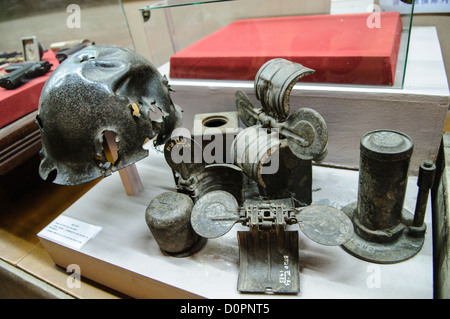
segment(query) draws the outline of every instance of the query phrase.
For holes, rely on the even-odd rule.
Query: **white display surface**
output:
[[[234,298],[433,298],[431,215],[430,204],[426,214],[427,231],[424,246],[416,256],[409,260],[394,265],[380,265],[366,262],[352,256],[339,247],[323,246],[312,241],[299,231],[300,294],[294,295],[283,295],[245,294],[237,292],[237,284],[239,269],[239,251],[236,231],[247,229],[238,224],[225,236],[210,240],[201,251],[189,257],[177,258],[168,256],[160,250],[145,222],[145,211],[152,198],[161,193],[174,190],[174,183],[171,170],[166,163],[162,154],[151,148],[149,156],[136,164],[144,188],[137,196],[127,196],[117,172],[101,181],[62,214],[82,222],[101,227],[102,230],[78,249],[38,236],[55,263],[63,267],[73,264],[78,265],[82,276],[136,298],[189,298],[196,297],[229,299]],[[356,201],[358,188],[358,171],[313,166],[313,203],[328,204],[339,208]],[[417,190],[417,177],[410,177],[404,207],[414,213]]]

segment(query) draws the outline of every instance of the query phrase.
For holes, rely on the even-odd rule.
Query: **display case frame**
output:
[[[147,41],[153,63],[159,67],[169,62],[169,78],[173,80],[187,79],[206,80],[252,80],[257,69],[271,57],[285,57],[313,69],[317,66],[316,73],[311,77],[303,79],[302,83],[318,85],[368,86],[396,88],[403,88],[414,9],[414,3],[409,4],[401,2],[399,6],[386,6],[378,1],[362,1],[355,5],[354,1],[341,1],[333,0],[297,2],[286,0],[281,2],[267,1],[255,3],[250,0],[201,1],[167,0],[152,3],[139,9],[142,14]],[[274,37],[261,35],[272,30],[283,34],[283,40],[273,41]],[[387,10],[398,13],[396,17],[389,21]],[[388,68],[388,63],[392,75],[386,75]],[[240,65],[233,68],[235,62]]]

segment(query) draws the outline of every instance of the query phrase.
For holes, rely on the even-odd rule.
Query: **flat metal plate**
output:
[[[294,294],[298,293],[300,289],[299,276],[299,267],[298,260],[299,256],[298,247],[298,231],[282,231],[278,232],[268,231],[257,232],[245,231],[238,231],[238,236],[240,255],[238,286],[239,292],[278,294]]]
[[[303,233],[312,240],[320,244],[329,246],[342,245],[351,239],[353,234],[353,225],[351,221],[344,212],[334,207],[326,205],[311,205],[301,210],[298,217],[298,222]]]
[[[201,236],[207,238],[215,238],[220,237],[229,232],[234,225],[239,219],[239,207],[237,202],[233,195],[225,191],[218,190],[216,191],[212,191],[201,197],[194,206],[191,215],[191,223],[195,232]]]

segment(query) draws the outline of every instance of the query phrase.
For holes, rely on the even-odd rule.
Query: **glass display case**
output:
[[[362,1],[328,0],[315,1],[273,0],[220,0],[204,1],[166,0],[152,3],[140,9],[144,22],[147,40],[153,63],[159,67],[166,65],[169,79],[253,81],[257,71],[265,62],[273,58],[284,58],[313,69],[315,73],[302,79],[303,83],[318,85],[324,84],[402,88],[407,60],[407,55],[414,5],[408,1]]]
[[[0,10],[0,31],[2,35],[0,39],[0,51],[22,50],[21,37],[36,36],[37,41],[41,43],[44,49],[49,49],[52,43],[83,39],[88,39],[98,44],[116,44],[133,48],[133,43],[121,5],[117,0],[97,0],[65,1],[46,0],[37,2],[26,0],[22,1],[12,0],[2,1],[2,10]],[[107,15],[108,19],[99,18]]]

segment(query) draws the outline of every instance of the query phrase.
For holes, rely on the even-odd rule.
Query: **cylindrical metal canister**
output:
[[[402,214],[407,185],[409,164],[411,155],[413,151],[413,140],[405,134],[400,132],[389,130],[376,130],[366,134],[361,138],[360,151],[360,165],[358,199],[358,204],[355,216],[360,224],[370,230],[386,230],[394,228],[402,221]]]
[[[191,225],[190,217],[193,206],[193,201],[188,195],[175,192],[165,192],[155,197],[150,203],[146,210],[145,217],[148,226],[155,240],[161,249],[171,255],[182,253],[192,250],[201,238],[196,234]]]
[[[235,164],[242,169],[245,174],[262,186],[265,187],[262,175],[266,172],[274,171],[278,170],[278,151],[280,142],[278,138],[278,134],[269,134],[265,128],[263,128],[259,125],[255,125],[241,131],[234,140],[231,147],[233,159]]]

